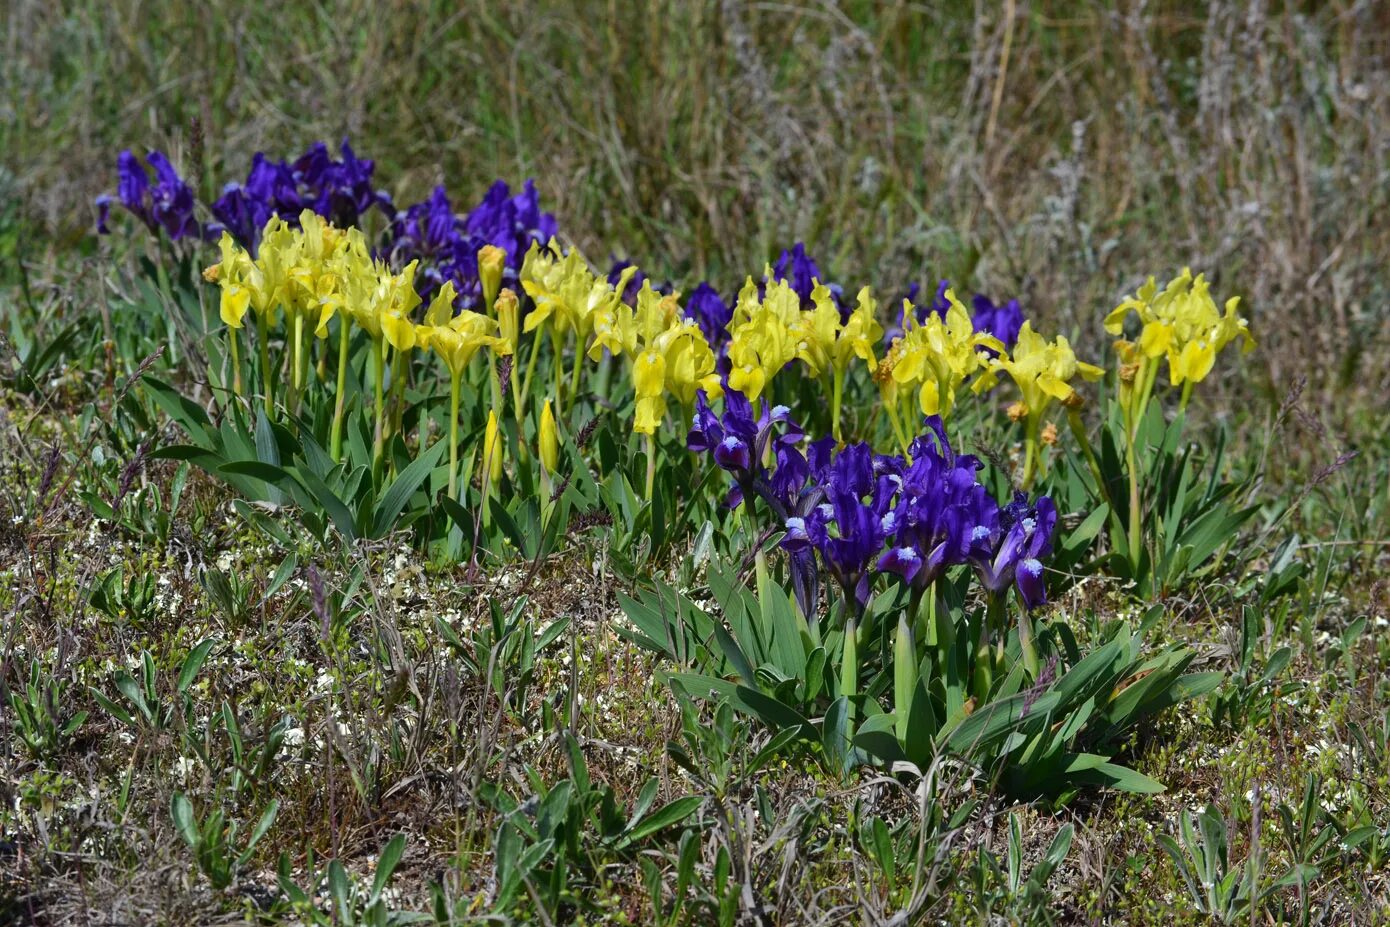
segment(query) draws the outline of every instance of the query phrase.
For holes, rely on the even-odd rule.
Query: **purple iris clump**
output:
[[[687,300],[685,308],[686,316],[696,322],[704,336],[716,353],[720,353],[726,346],[729,337],[727,327],[732,318],[732,307],[721,298],[717,290],[707,282],[701,282],[691,293]]]
[[[831,437],[808,443],[783,407],[762,406],[758,414],[742,394],[728,391],[722,416],[715,413],[700,393],[687,443],[690,450],[708,454],[735,479],[729,506],[761,500],[784,531],[780,545],[790,556],[793,591],[805,615],[814,616],[819,585],[817,565],[842,588],[846,607],[864,608],[879,574],[894,574],[919,596],[952,566],[972,565],[988,595],[1000,595],[1013,584],[1028,609],[1046,603],[1042,562],[1050,555],[1057,514],[1051,499],[1043,496],[1030,503],[1022,492],[1002,508],[980,480],[981,463],[975,456],[956,453],[938,416],[926,419],[924,432],[912,442],[907,457],[876,454],[863,442],[837,449]]]
[[[296,220],[305,205],[292,169],[287,162],[271,160],[258,151],[253,157],[252,167],[245,184],[227,183],[222,194],[210,207],[217,223],[254,254],[264,227],[272,216]]]
[[[818,265],[807,252],[803,242],[798,241],[791,249],[784,249],[773,266],[772,278],[788,283],[801,299],[803,308],[809,308],[811,304],[811,295],[815,281],[824,281]]]
[[[728,498],[729,508],[737,508],[751,492],[760,495],[777,509],[779,517],[785,517],[787,507],[809,474],[806,460],[797,448],[804,436],[802,430],[790,417],[790,410],[784,406],[771,406],[764,401],[756,417],[751,403],[743,394],[728,389],[724,395],[724,413],[716,416],[702,391],[697,395],[694,419],[687,437],[687,448],[698,453],[710,453],[717,464],[734,478],[735,485]],[[770,451],[777,466],[770,478],[762,462]]]
[[[192,189],[180,176],[164,154],[156,150],[149,153],[145,161],[154,172],[153,185],[145,165],[128,149],[118,155],[118,181],[116,197],[124,208],[142,220],[153,233],[162,228],[172,240],[201,236],[201,229],[194,216],[195,201]],[[113,199],[109,194],[96,198],[98,214],[98,233],[107,234],[110,209]]]
[[[293,164],[294,178],[305,188],[304,203],[336,226],[344,228],[358,225],[360,218],[375,206],[389,212],[394,207],[389,194],[373,188],[374,161],[357,157],[345,138],[340,147],[340,159],[333,159],[325,143],[316,142]]]
[[[503,249],[507,254],[507,267],[519,268],[532,243],[546,244],[558,233],[558,225],[553,214],[542,212],[539,205],[539,196],[533,180],[527,179],[520,193],[513,195],[508,184],[501,180],[495,181],[483,198],[463,219],[463,231],[474,239]]]
[[[1002,305],[996,305],[986,296],[977,293],[972,299],[973,313],[972,321],[975,331],[991,334],[1006,346],[1011,348],[1016,342],[1025,317],[1018,299],[1012,299]]]
[[[418,259],[422,266],[416,277],[417,290],[426,302],[445,281],[452,282],[457,292],[456,307],[476,310],[481,305],[482,290],[477,261],[478,251],[487,244],[501,248],[506,254],[502,285],[517,288],[517,274],[532,243],[546,244],[558,231],[554,215],[540,212],[535,184],[528,179],[522,193],[513,196],[507,183],[499,180],[493,184],[479,204],[465,215],[455,214],[444,187],[437,186],[429,198],[398,213],[391,227],[386,253],[399,266]]]
[[[225,228],[241,244],[254,254],[267,221],[275,215],[296,227],[302,211],[307,208],[320,215],[336,226],[344,228],[359,225],[365,215],[374,207],[388,213],[394,209],[389,193],[373,187],[374,161],[357,157],[345,139],[340,146],[340,159],[334,159],[325,143],[316,142],[294,162],[272,160],[259,151],[255,154],[245,183],[230,182],[223,187],[222,195],[209,207],[218,223],[208,230],[215,235]]]
[[[894,527],[890,509],[901,481],[899,470],[900,459],[875,456],[867,443],[846,446],[815,474],[816,485],[803,498],[795,514],[787,519],[782,546],[792,552],[814,550],[844,591],[847,601],[852,598],[861,608],[869,599],[873,575],[870,569],[882,552],[884,544]]]
[[[416,275],[416,288],[423,300],[428,301],[446,281],[452,281],[458,294],[456,302],[465,308],[473,308],[481,301],[482,291],[477,262],[477,250],[488,242],[479,241],[465,233],[463,219],[454,213],[445,189],[442,185],[436,187],[428,198],[397,214],[390,231],[391,241],[387,251],[394,265],[403,266],[413,260],[420,260],[420,267]]]
[[[1042,573],[1042,560],[1051,554],[1057,516],[1055,505],[1049,497],[1043,495],[1030,504],[1026,493],[1016,491],[1013,502],[999,509],[994,519],[974,527],[970,543],[969,560],[985,589],[994,596],[1006,590],[1011,583],[1015,585],[1026,607],[1032,609],[1046,603],[1046,591]]]
[[[892,512],[893,546],[878,563],[881,570],[898,574],[915,589],[925,589],[950,566],[966,562],[975,527],[996,517],[997,504],[978,480],[979,461],[971,455],[957,455],[951,447],[938,417],[928,419],[928,432],[914,440],[909,450],[912,463],[903,470],[900,495]]]
[[[808,310],[814,307],[811,296],[817,282],[828,288],[844,322],[853,308],[846,303],[842,286],[826,280],[815,260],[808,254],[803,242],[798,241],[791,249],[784,249],[772,267],[772,279],[787,282],[799,298],[803,309]]]

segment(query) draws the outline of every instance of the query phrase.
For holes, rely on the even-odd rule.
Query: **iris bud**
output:
[[[479,250],[477,257],[480,279],[482,286],[485,311],[491,309],[498,295],[507,253],[501,248],[491,245],[486,245]]]
[[[554,474],[558,471],[559,459],[559,439],[557,426],[552,411],[551,402],[547,398],[542,410],[538,438],[540,460],[547,473]]]

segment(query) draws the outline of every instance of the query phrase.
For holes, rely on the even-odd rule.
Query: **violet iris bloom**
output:
[[[729,336],[727,327],[732,318],[732,307],[723,300],[716,289],[706,282],[702,282],[690,293],[685,306],[685,316],[696,322],[705,338],[717,355],[722,353],[726,347]]]
[[[374,161],[357,157],[345,138],[340,145],[340,160],[333,159],[323,141],[313,144],[293,165],[295,179],[305,190],[305,204],[336,226],[344,228],[358,225],[360,218],[375,206],[390,212],[392,203],[389,195],[372,187]]]
[[[938,416],[928,419],[928,433],[915,439],[910,449],[912,463],[902,472],[902,489],[891,513],[892,545],[879,561],[879,570],[898,574],[915,589],[924,589],[952,565],[966,562],[975,527],[992,519],[997,505],[976,477],[981,464],[974,456],[954,454]]]
[[[807,472],[805,460],[796,448],[803,438],[803,432],[790,416],[790,410],[784,406],[771,406],[762,401],[760,413],[755,419],[752,405],[744,395],[729,389],[724,395],[724,411],[722,416],[716,415],[709,406],[703,390],[697,394],[695,414],[687,439],[687,448],[698,453],[711,453],[718,466],[730,473],[736,484],[727,501],[732,509],[741,504],[748,493],[755,491],[780,508],[779,518],[785,518],[787,505],[793,493],[800,490],[800,484],[793,489],[787,483],[799,479],[804,484]],[[770,483],[762,463],[770,448],[778,467]]]
[[[872,579],[870,567],[879,555],[893,526],[889,507],[902,479],[891,467],[884,467],[868,446],[863,443],[844,447],[817,476],[819,496],[825,498],[807,511],[788,520],[783,546],[792,551],[814,548],[846,594],[861,607],[868,602]]]
[[[192,190],[161,151],[151,151],[146,160],[155,173],[152,185],[146,167],[128,149],[118,155],[118,176],[117,199],[124,208],[142,220],[153,233],[162,228],[172,240],[201,235],[201,228],[193,216],[195,203]],[[98,213],[97,232],[104,234],[110,232],[107,224],[113,199],[109,194],[96,198]]]
[[[1024,314],[1017,299],[1013,299],[1002,305],[996,305],[987,297],[981,294],[976,294],[972,301],[974,311],[972,321],[975,331],[988,333],[999,339],[1006,347],[1012,347],[1016,342],[1024,320]]]
[[[418,258],[422,265],[415,282],[423,300],[428,301],[445,281],[453,282],[457,295],[455,306],[466,309],[479,309],[482,293],[476,255],[485,244],[501,248],[506,254],[502,285],[517,288],[517,273],[532,243],[546,244],[558,229],[553,215],[540,212],[535,184],[528,179],[522,192],[514,197],[505,181],[496,181],[475,208],[463,216],[455,214],[443,187],[437,187],[428,199],[397,214],[391,229],[387,251],[394,263],[402,265]]]
[[[512,195],[508,184],[501,180],[496,180],[479,203],[463,220],[463,231],[483,244],[490,244],[507,251],[507,266],[518,269],[533,241],[544,245],[557,234],[558,226],[554,215],[540,211],[538,193],[533,180],[527,179],[520,194]]]
[[[1051,553],[1057,517],[1055,505],[1049,497],[1043,495],[1030,505],[1026,493],[1016,492],[1013,502],[999,510],[995,520],[975,526],[971,539],[969,559],[985,589],[995,595],[1005,591],[1011,583],[1016,586],[1026,607],[1030,610],[1046,603],[1046,592],[1041,561]]]
[[[253,157],[253,164],[245,184],[229,183],[224,187],[222,195],[210,208],[218,223],[254,256],[264,227],[272,216],[280,216],[295,222],[305,206],[293,171],[287,162],[271,160],[258,151]]]
[[[819,282],[827,287],[841,315],[842,323],[847,320],[853,308],[846,303],[842,287],[827,280],[814,260],[807,252],[803,242],[796,242],[792,248],[783,250],[772,268],[772,279],[787,282],[798,296],[805,311],[814,307],[811,297],[815,283]],[[765,291],[760,288],[760,296]]]

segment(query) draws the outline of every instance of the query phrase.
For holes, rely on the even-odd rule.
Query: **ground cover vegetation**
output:
[[[659,5],[640,17],[588,2],[512,10],[423,4],[286,9],[279,20],[227,6],[20,3],[8,15],[0,140],[0,508],[0,916],[19,923],[1153,923],[1375,923],[1390,915],[1390,444],[1385,202],[1390,22],[1374,3],[1271,9],[1262,4],[998,5]]]

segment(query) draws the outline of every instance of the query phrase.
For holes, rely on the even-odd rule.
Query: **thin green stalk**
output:
[[[841,441],[840,421],[841,417],[841,406],[845,373],[843,369],[836,368],[832,375],[832,434],[838,445]]]
[[[1025,445],[1024,468],[1022,478],[1022,489],[1030,490],[1035,472],[1035,466],[1038,456],[1038,433],[1039,415],[1031,410],[1027,417],[1025,425]]]
[[[572,402],[577,403],[579,395],[580,377],[584,357],[583,353],[583,346],[576,331],[575,342],[575,352],[574,361],[571,372],[569,391]]]
[[[293,326],[292,347],[289,360],[290,366],[291,391],[288,406],[292,414],[297,413],[302,385],[302,340],[303,318],[302,313],[295,312]]]
[[[646,464],[646,498],[649,502],[653,496],[657,462],[654,446],[654,435],[648,434],[643,437],[647,459]]]
[[[338,364],[336,383],[335,408],[331,432],[330,446],[332,459],[336,462],[342,461],[342,429],[346,396],[346,378],[351,331],[349,320],[346,316],[340,314]]]
[[[397,349],[393,351],[392,368],[392,395],[393,433],[402,432],[403,426],[405,401],[404,397],[407,368],[407,353],[403,350]]]
[[[1039,673],[1039,664],[1035,646],[1030,615],[1026,604],[1020,602],[1020,608],[1018,620],[1018,631],[1020,646],[1025,668],[1033,680],[1037,680]]]
[[[374,343],[373,362],[374,384],[374,412],[375,418],[373,452],[373,462],[374,470],[378,468],[383,455],[384,445],[384,405],[385,345],[384,339],[379,339]]]
[[[234,397],[239,401],[242,397],[242,390],[241,371],[238,342],[239,329],[228,328],[228,336],[230,351],[230,359],[232,368],[233,390]]]
[[[556,413],[558,420],[564,420],[564,394],[563,346],[561,333],[556,329],[552,329],[552,341],[554,357],[553,362]]]
[[[458,445],[458,430],[461,375],[462,371],[456,372],[451,372],[450,395],[448,494],[451,499],[456,498],[456,484]]]
[[[888,415],[893,432],[904,454],[908,454],[909,450],[909,443],[906,438],[896,406],[896,402],[882,404],[885,411]]]
[[[526,398],[529,398],[530,393],[539,355],[540,341],[539,335],[532,338],[531,351],[528,359],[526,374],[520,391],[514,390],[514,401],[516,405],[518,425],[524,419]]]
[[[268,418],[273,417],[272,380],[272,374],[269,358],[269,340],[268,325],[265,312],[257,312],[257,322],[258,340],[265,412]]]

